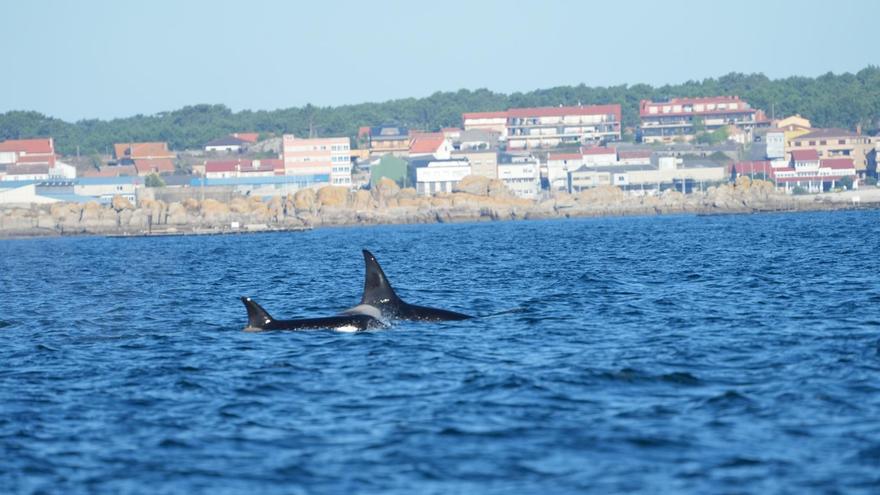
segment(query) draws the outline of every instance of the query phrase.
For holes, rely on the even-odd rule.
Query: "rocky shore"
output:
[[[777,211],[809,211],[854,208],[854,204],[817,200],[809,201],[775,192],[771,183],[741,177],[733,184],[710,188],[705,192],[686,195],[669,190],[659,196],[629,196],[616,187],[604,186],[574,194],[558,194],[541,202],[514,197],[500,181],[470,175],[462,180],[452,193],[441,193],[430,197],[418,196],[413,188],[399,188],[393,181],[384,180],[371,190],[350,191],[341,187],[328,186],[315,191],[310,189],[265,201],[259,198],[236,198],[227,203],[211,199],[200,201],[193,199],[169,203],[149,199],[140,201],[137,207],[122,197],[115,197],[110,205],[62,203],[0,208],[0,237],[56,236],[61,235],[136,235],[211,234],[243,232],[297,230],[329,226],[450,222],[686,213],[703,214],[747,213]]]

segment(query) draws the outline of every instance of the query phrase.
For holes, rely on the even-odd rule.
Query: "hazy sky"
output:
[[[876,1],[679,1],[532,1],[514,0],[382,1],[154,0],[134,1],[0,0],[3,45],[0,75],[0,110],[34,110],[67,120],[120,117],[166,111],[197,103],[223,103],[235,110],[283,108],[307,104],[332,105],[425,96],[437,91],[485,88],[506,93],[565,85],[663,84],[723,75],[730,72],[762,72],[772,78],[845,72],[880,64],[880,2]]]

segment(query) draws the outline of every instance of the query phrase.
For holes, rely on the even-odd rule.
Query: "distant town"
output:
[[[331,186],[350,190],[367,189],[386,178],[425,197],[450,192],[467,176],[480,176],[501,181],[513,195],[533,201],[604,186],[616,186],[629,195],[654,196],[670,189],[686,194],[733,181],[742,175],[771,182],[777,191],[789,194],[811,194],[876,185],[879,138],[863,135],[860,129],[815,128],[801,115],[771,118],[736,95],[639,102],[639,123],[629,123],[636,139],[624,142],[621,105],[566,106],[531,108],[511,108],[506,111],[463,113],[460,126],[427,131],[386,123],[365,123],[355,138],[334,136],[263,135],[249,130],[216,137],[199,149],[173,150],[164,142],[116,142],[110,155],[97,162],[57,154],[52,136],[0,142],[0,204],[38,204],[60,202],[109,204],[117,195],[135,204],[143,198],[153,198],[157,190],[174,191],[177,197],[203,198],[218,193],[265,198]]]

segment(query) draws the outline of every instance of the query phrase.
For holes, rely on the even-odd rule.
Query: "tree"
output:
[[[852,190],[853,188],[854,183],[853,178],[852,176],[843,176],[838,182],[840,186],[841,187],[846,190]]]
[[[145,181],[145,187],[165,187],[166,183],[164,181],[160,176],[155,173],[151,173],[150,175],[146,176]]]

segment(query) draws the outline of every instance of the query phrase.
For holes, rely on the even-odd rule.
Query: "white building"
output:
[[[531,156],[515,156],[503,155],[497,166],[498,178],[503,181],[509,190],[516,196],[528,199],[537,199],[540,193],[540,163],[538,159]]]
[[[580,169],[583,165],[583,156],[579,153],[549,153],[547,159],[547,180],[551,191],[565,191],[569,189],[569,173]]]
[[[583,148],[581,151],[584,166],[608,166],[617,164],[617,151],[615,148],[601,147],[592,147],[588,148]]]
[[[454,186],[466,176],[471,174],[471,166],[467,160],[434,160],[429,162],[424,166],[416,168],[416,188],[419,195],[430,195],[439,192],[444,192],[451,193]]]

